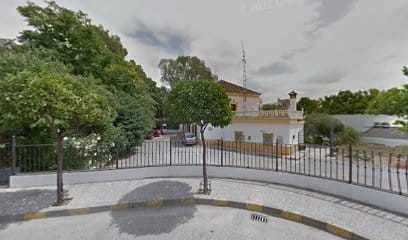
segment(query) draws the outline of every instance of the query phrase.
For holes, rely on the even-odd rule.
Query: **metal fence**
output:
[[[379,151],[348,146],[331,148],[327,146],[307,145],[300,146],[294,145],[232,142],[219,140],[220,141],[207,141],[207,166],[246,168],[291,173],[339,181],[408,196],[408,154]],[[100,151],[96,148],[80,148],[64,147],[64,170],[73,170],[116,169],[162,166],[183,166],[202,165],[203,150],[201,145],[186,146],[179,138],[170,140],[156,141],[146,141],[140,145],[130,150],[124,150],[116,148]],[[17,171],[24,172],[55,171],[56,167],[56,145],[16,145],[15,150],[15,163]],[[0,161],[12,163],[13,159],[12,148],[3,148],[0,152]]]

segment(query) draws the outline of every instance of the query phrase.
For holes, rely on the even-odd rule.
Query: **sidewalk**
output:
[[[18,189],[0,189],[0,216],[39,211],[50,211],[60,209],[72,209],[113,204],[120,202],[135,202],[161,198],[169,199],[176,198],[189,198],[193,197],[223,199],[233,201],[258,204],[300,214],[312,218],[339,226],[370,239],[408,239],[408,218],[348,201],[339,198],[305,190],[265,183],[220,179],[211,179],[212,189],[211,195],[207,196],[195,194],[198,189],[200,178],[159,178],[151,179],[85,184],[65,186],[66,196],[73,199],[66,206],[56,207],[51,206],[55,201],[55,187],[49,187]]]

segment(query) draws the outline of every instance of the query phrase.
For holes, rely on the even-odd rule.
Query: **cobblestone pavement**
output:
[[[255,182],[221,179],[211,179],[212,191],[210,196],[196,195],[201,180],[197,178],[159,178],[151,179],[71,185],[65,187],[67,197],[74,198],[65,206],[55,207],[51,206],[55,189],[51,187],[20,189],[0,189],[0,204],[1,214],[8,213],[18,213],[40,209],[44,211],[58,209],[65,209],[98,206],[126,201],[142,201],[155,198],[181,198],[195,196],[230,200],[234,201],[255,203],[301,214],[325,222],[334,224],[371,239],[408,239],[408,218],[339,198],[306,190],[272,184]],[[3,230],[10,226],[2,226]]]

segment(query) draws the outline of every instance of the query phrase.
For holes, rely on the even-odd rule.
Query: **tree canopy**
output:
[[[211,124],[211,125],[220,127],[228,125],[232,119],[232,113],[229,104],[229,99],[224,89],[215,82],[210,80],[193,80],[176,83],[170,92],[168,97],[169,105],[169,110],[171,117],[181,123],[203,125]]]
[[[204,61],[195,56],[180,56],[175,59],[161,59],[159,63],[159,67],[161,71],[161,82],[168,84],[172,87],[179,81],[194,80],[200,80],[204,79],[209,80],[216,78],[212,73],[210,68],[206,66]]]
[[[346,90],[340,91],[335,95],[326,96],[322,98],[318,99],[313,99],[306,97],[302,97],[297,105],[299,110],[303,108],[306,114],[315,113],[340,114],[361,114],[365,113],[368,106],[371,101],[377,97],[380,92],[378,89],[368,89],[370,90],[351,92],[353,91]]]
[[[119,37],[111,34],[101,26],[94,25],[89,17],[81,11],[75,12],[60,6],[51,0],[44,8],[31,2],[17,8],[20,13],[24,17],[31,29],[24,30],[18,38],[21,45],[10,51],[3,51],[4,60],[0,58],[0,80],[8,74],[15,74],[31,66],[33,62],[40,61],[52,62],[56,61],[65,65],[68,73],[78,77],[76,81],[84,81],[89,77],[95,78],[95,85],[107,90],[111,94],[110,105],[117,114],[112,120],[113,127],[110,131],[116,138],[108,137],[103,131],[98,134],[106,136],[106,141],[113,141],[130,148],[141,142],[145,134],[154,126],[155,104],[153,99],[155,89],[147,87],[153,81],[147,77],[141,66],[132,60],[125,60],[127,51],[120,41]]]

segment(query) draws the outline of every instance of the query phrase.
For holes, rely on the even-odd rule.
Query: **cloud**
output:
[[[324,85],[328,85],[338,83],[345,77],[345,74],[339,71],[334,70],[332,71],[328,71],[319,73],[305,80],[306,84]]]
[[[289,64],[288,63],[279,61],[280,62],[275,62],[271,64],[265,66],[261,66],[261,67],[252,73],[255,75],[278,75],[290,73],[296,72],[295,71],[294,67]]]
[[[347,15],[351,10],[353,6],[358,0],[310,0],[311,3],[317,5],[316,10],[319,16],[312,21],[315,25],[315,30],[327,27],[332,24],[338,21]]]
[[[188,54],[190,47],[190,40],[188,36],[184,33],[179,32],[165,28],[154,29],[153,27],[149,27],[139,20],[136,28],[133,32],[125,33],[130,37],[134,38],[138,41],[145,45],[156,47],[163,49],[170,53],[175,54]]]

